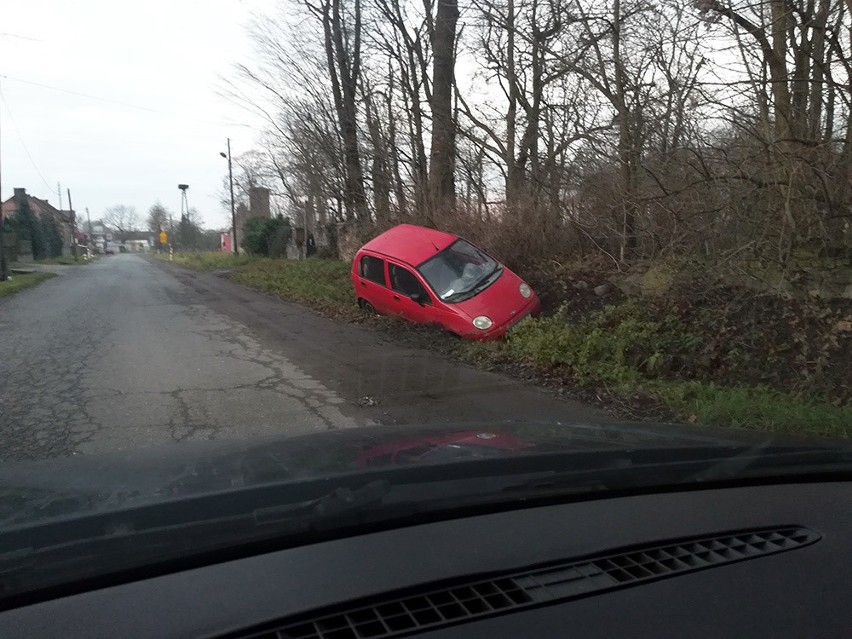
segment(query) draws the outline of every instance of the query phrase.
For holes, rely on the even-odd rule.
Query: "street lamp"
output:
[[[237,235],[235,214],[234,193],[233,186],[232,163],[231,157],[230,138],[227,138],[227,154],[224,152],[220,152],[220,156],[228,160],[229,176],[230,198],[232,225],[232,250],[235,255],[238,253],[237,246]]]

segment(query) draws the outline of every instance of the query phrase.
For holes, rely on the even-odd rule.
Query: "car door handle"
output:
[[[400,297],[397,295],[395,295],[393,296],[394,300],[399,301],[400,301]]]
[[[365,281],[361,281],[361,286],[362,286],[366,287],[367,285]]]

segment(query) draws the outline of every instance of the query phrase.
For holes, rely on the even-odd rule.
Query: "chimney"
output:
[[[26,196],[26,192],[25,188],[14,188],[14,199],[18,199],[22,198]]]
[[[251,217],[271,217],[270,212],[270,190],[263,187],[251,187],[249,190],[249,209]]]

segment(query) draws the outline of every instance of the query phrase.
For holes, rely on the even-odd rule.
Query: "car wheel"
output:
[[[359,300],[359,304],[364,312],[371,315],[376,315],[378,314],[375,308],[371,303],[367,301],[362,299],[363,300]]]

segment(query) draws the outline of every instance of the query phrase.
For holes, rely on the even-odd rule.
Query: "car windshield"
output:
[[[419,266],[418,269],[438,297],[447,302],[460,301],[476,290],[499,270],[499,264],[486,254],[465,240],[459,239],[442,251]]]
[[[90,570],[139,564],[268,535],[309,545],[344,522],[374,521],[428,511],[436,523],[458,504],[485,499],[506,511],[523,507],[531,475],[552,475],[553,501],[610,498],[618,491],[680,491],[723,476],[730,486],[809,475],[818,502],[817,478],[849,472],[852,409],[852,0],[541,1],[289,0],[3,0],[0,49],[0,611],[7,593]],[[411,560],[433,547],[425,532]]]

